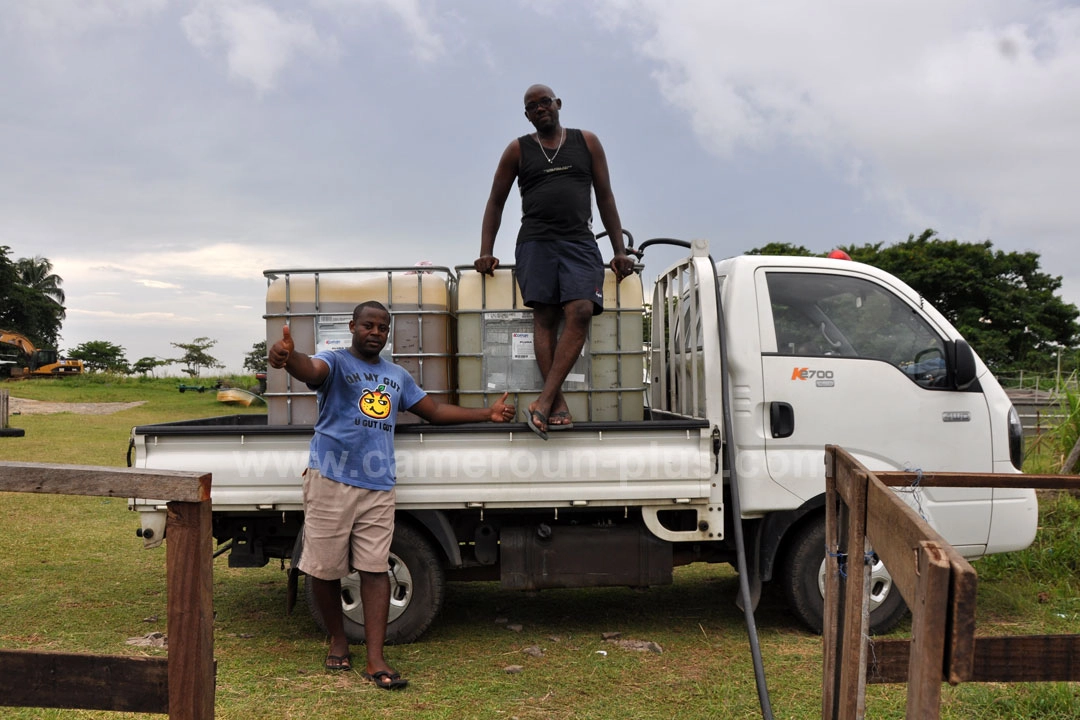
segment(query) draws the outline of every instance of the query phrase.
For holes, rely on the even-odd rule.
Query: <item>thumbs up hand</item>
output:
[[[516,413],[516,409],[514,405],[506,402],[508,397],[508,392],[506,392],[490,407],[490,420],[493,422],[508,422],[512,421]]]
[[[268,360],[271,367],[280,369],[284,367],[290,355],[294,352],[295,346],[291,335],[289,326],[285,325],[282,330],[283,337],[272,346],[268,353]]]

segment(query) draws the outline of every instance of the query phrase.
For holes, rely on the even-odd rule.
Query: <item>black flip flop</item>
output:
[[[534,417],[539,417],[541,422],[545,425],[548,425],[548,419],[544,414],[536,410],[529,410],[527,418],[527,423],[531,430],[539,436],[543,440],[548,440],[548,435],[546,431],[540,429],[539,425],[534,421]]]
[[[552,413],[547,423],[548,431],[559,431],[570,430],[575,427],[570,414],[568,411],[559,411],[561,412]],[[565,418],[570,420],[570,422],[562,423],[556,423],[550,422],[557,418]]]
[[[371,681],[378,687],[387,690],[393,690],[405,688],[408,684],[408,681],[402,678],[399,673],[381,670],[371,674],[364,672],[362,674],[365,679]]]
[[[339,656],[339,655],[328,654],[324,662],[324,669],[331,671],[352,671],[351,662],[352,656],[349,652],[348,654]]]

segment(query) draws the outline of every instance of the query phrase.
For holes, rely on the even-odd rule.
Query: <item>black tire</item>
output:
[[[386,644],[406,644],[417,640],[431,625],[441,610],[445,589],[445,571],[441,559],[426,536],[409,525],[399,520],[396,525],[390,555],[391,599]],[[351,643],[358,644],[365,641],[359,574],[353,573],[342,580],[342,603],[345,633]],[[318,626],[326,632],[326,624],[314,601],[311,582],[305,581],[305,596],[313,618]]]
[[[825,520],[823,515],[818,515],[795,529],[782,564],[780,579],[787,603],[794,615],[813,632],[820,634],[823,626],[824,604],[823,586],[825,565]],[[875,554],[871,582],[870,633],[884,634],[896,626],[908,612],[907,606],[884,566]]]

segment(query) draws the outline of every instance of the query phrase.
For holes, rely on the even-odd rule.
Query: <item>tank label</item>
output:
[[[522,312],[518,311],[508,312],[493,312],[487,311],[483,313],[484,320],[495,321],[518,321],[528,319],[531,321],[531,312]]]
[[[316,352],[341,349],[346,349],[352,345],[352,335],[349,329],[349,323],[352,319],[352,315],[323,315],[317,317],[315,328]],[[394,318],[391,314],[391,327],[386,344],[380,355],[388,360],[392,360],[394,332]]]
[[[517,360],[526,360],[535,358],[533,334],[525,332],[512,332],[512,359]]]
[[[316,318],[316,352],[320,351],[347,348],[351,345],[352,337],[348,327],[351,316],[347,315],[327,315]]]

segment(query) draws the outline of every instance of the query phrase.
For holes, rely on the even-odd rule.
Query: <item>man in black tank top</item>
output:
[[[567,429],[573,424],[561,387],[584,345],[592,316],[603,312],[603,263],[592,228],[592,194],[594,190],[601,220],[611,240],[613,255],[610,265],[619,281],[633,272],[633,260],[626,253],[622,237],[622,227],[611,188],[606,156],[598,138],[589,131],[563,128],[558,117],[563,104],[546,85],[534,85],[525,92],[525,114],[537,131],[511,141],[500,158],[483,218],[480,256],[473,265],[479,273],[493,274],[500,261],[492,254],[507,197],[516,177],[522,199],[522,220],[515,252],[517,278],[525,304],[534,311],[534,353],[545,384],[537,400],[528,407],[530,427],[546,441],[548,431]],[[557,331],[561,320],[566,321],[561,336]]]

